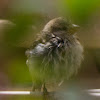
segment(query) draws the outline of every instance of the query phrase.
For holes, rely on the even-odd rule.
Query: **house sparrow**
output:
[[[34,42],[30,49],[29,48],[26,52],[27,58],[28,56],[27,64],[29,68],[29,70],[31,74],[33,82],[33,91],[37,90],[35,89],[41,90],[42,84],[43,86],[43,92],[47,92],[47,90],[45,84],[48,82],[58,82],[58,83],[62,81],[63,80],[69,79],[72,75],[76,74],[78,70],[80,67],[81,62],[83,58],[83,48],[78,39],[75,33],[77,32],[78,26],[74,24],[70,24],[72,23],[63,18],[59,17],[51,20],[45,25],[43,29],[38,36],[38,37]]]

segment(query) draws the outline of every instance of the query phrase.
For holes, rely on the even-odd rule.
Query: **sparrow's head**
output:
[[[56,18],[48,22],[45,26],[43,30],[43,32],[48,32],[58,36],[61,35],[59,36],[71,35],[77,32],[77,31],[79,27],[78,25],[72,24],[70,24],[72,23],[61,17],[57,17],[59,18]]]

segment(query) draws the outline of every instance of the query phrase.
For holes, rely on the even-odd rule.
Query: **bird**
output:
[[[79,26],[71,23],[72,22],[67,19],[62,17],[58,17],[58,18],[51,19],[44,27],[42,31],[38,34],[36,39],[33,42],[32,46],[28,49],[27,49],[25,53],[27,57],[27,62],[26,60],[27,65],[29,68],[30,73],[32,77],[33,85],[32,91],[36,91],[37,90],[41,91],[41,88],[45,94],[49,91],[48,90],[46,87],[46,83],[49,82],[61,83],[65,80],[66,80],[70,79],[73,75],[77,74],[79,68],[80,68],[82,60],[83,60],[83,51],[84,53],[83,47],[80,42],[76,34],[79,28]]]

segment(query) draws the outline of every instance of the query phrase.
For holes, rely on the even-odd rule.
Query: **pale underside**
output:
[[[65,79],[69,79],[72,76],[76,74],[80,66],[81,62],[83,58],[83,48],[79,42],[74,35],[72,38],[72,42],[65,40],[68,42],[64,43],[66,42],[62,43],[60,43],[56,46],[55,47],[54,49],[52,45],[53,44],[51,44],[47,42],[46,44],[40,43],[35,47],[29,51],[29,56],[27,62],[28,67],[29,65],[29,70],[31,74],[33,82],[35,83],[54,82],[59,82]],[[49,50],[48,48],[49,46]]]

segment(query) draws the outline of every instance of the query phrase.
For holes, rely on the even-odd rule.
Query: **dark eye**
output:
[[[64,26],[62,27],[53,27],[52,30],[53,32],[62,31],[66,31],[68,29]]]
[[[52,31],[55,32],[60,31],[58,30],[62,30],[61,29],[57,27],[53,27]]]
[[[67,27],[63,27],[62,30],[67,30]]]

